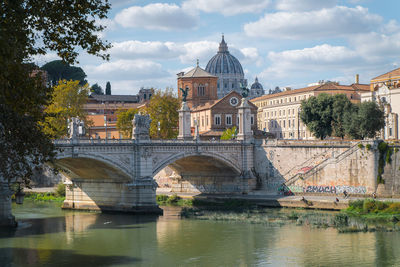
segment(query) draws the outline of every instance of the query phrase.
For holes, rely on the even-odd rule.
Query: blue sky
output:
[[[172,1],[111,0],[112,7],[108,19],[99,22],[108,28],[100,35],[114,45],[110,52],[111,58],[108,62],[83,54],[79,57],[80,65],[86,73],[90,84],[98,83],[104,88],[107,81],[111,82],[113,94],[135,94],[142,87],[151,87],[163,89],[167,87],[176,88],[176,73],[189,70],[196,65],[196,59],[200,59],[200,66],[204,68],[209,60],[217,51],[223,32],[231,54],[238,58],[242,65],[250,86],[256,76],[267,90],[276,86],[299,88],[320,80],[338,81],[342,84],[353,83],[355,74],[360,74],[360,82],[369,83],[370,79],[400,66],[400,21],[396,18],[400,5],[399,0],[194,0]],[[57,58],[52,53],[36,59],[39,65]]]

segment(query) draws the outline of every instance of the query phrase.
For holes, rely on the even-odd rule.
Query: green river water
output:
[[[300,226],[293,223],[278,225],[255,224],[241,222],[183,219],[178,216],[180,208],[164,207],[164,216],[140,216],[86,212],[62,211],[57,204],[28,202],[20,206],[13,206],[13,211],[20,224],[15,231],[0,231],[0,266],[82,266],[86,267],[93,266],[400,266],[400,232],[376,232],[340,233],[334,228],[317,228],[304,224]]]

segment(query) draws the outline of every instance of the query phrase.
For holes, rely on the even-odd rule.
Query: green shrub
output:
[[[360,212],[364,209],[363,208],[364,200],[357,200],[353,201],[350,201],[349,204],[349,210]]]
[[[66,193],[66,185],[63,183],[59,183],[57,186],[55,193],[56,196],[61,197],[65,197]]]
[[[370,151],[371,150],[371,146],[372,145],[368,144],[366,146],[367,151]]]
[[[176,194],[173,195],[169,197],[168,198],[166,202],[168,204],[177,204],[178,202],[181,198]]]
[[[369,213],[375,210],[376,208],[375,201],[370,199],[366,199],[365,201],[364,199],[363,208],[363,212],[365,213]]]
[[[358,146],[361,150],[362,149],[364,148],[364,145],[361,143],[359,143]]]
[[[389,203],[388,206],[385,211],[386,213],[395,214],[400,214],[400,203],[396,202],[392,202],[394,203]]]
[[[168,196],[166,195],[157,195],[156,198],[157,203],[160,204],[165,204],[168,199]]]

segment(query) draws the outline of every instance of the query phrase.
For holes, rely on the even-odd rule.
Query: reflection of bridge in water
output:
[[[184,179],[195,179],[203,181],[201,188],[206,194],[212,187],[213,193],[247,193],[250,189],[249,184],[254,181],[251,171],[253,167],[253,153],[254,145],[249,141],[211,141],[157,140],[90,140],[69,139],[55,141],[56,147],[62,150],[57,154],[57,165],[63,169],[69,178],[67,190],[67,195],[64,207],[68,208],[131,211],[150,211],[156,209],[155,192],[157,186],[153,178],[162,169],[169,166]]]

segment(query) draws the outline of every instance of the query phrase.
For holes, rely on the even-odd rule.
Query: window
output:
[[[296,97],[294,97],[294,101],[296,101]]]
[[[295,120],[293,118],[293,120],[292,123],[293,121],[292,126],[295,127]]]
[[[254,114],[251,114],[251,125],[254,125]]]
[[[203,84],[200,84],[197,89],[198,89],[198,93],[197,91],[198,96],[204,96],[205,94],[205,88]]]
[[[392,136],[392,128],[389,128],[389,136]]]
[[[202,116],[201,119],[201,123],[202,125],[200,126],[204,127],[204,116]]]
[[[228,88],[228,84],[226,82],[224,85],[224,88]]]
[[[144,94],[143,97],[144,100],[146,100],[146,94]]]
[[[291,126],[291,122],[292,121],[288,120],[288,125],[289,129]]]
[[[287,124],[285,122],[287,121],[283,120],[283,128],[287,127],[286,126],[285,124]]]
[[[232,90],[234,87],[234,83],[232,83]]]
[[[215,116],[214,114],[214,119],[215,125],[221,125],[221,115],[220,114],[216,114]]]
[[[206,126],[208,126],[208,115],[206,115]]]
[[[226,125],[232,125],[232,115],[230,114],[226,114]]]

